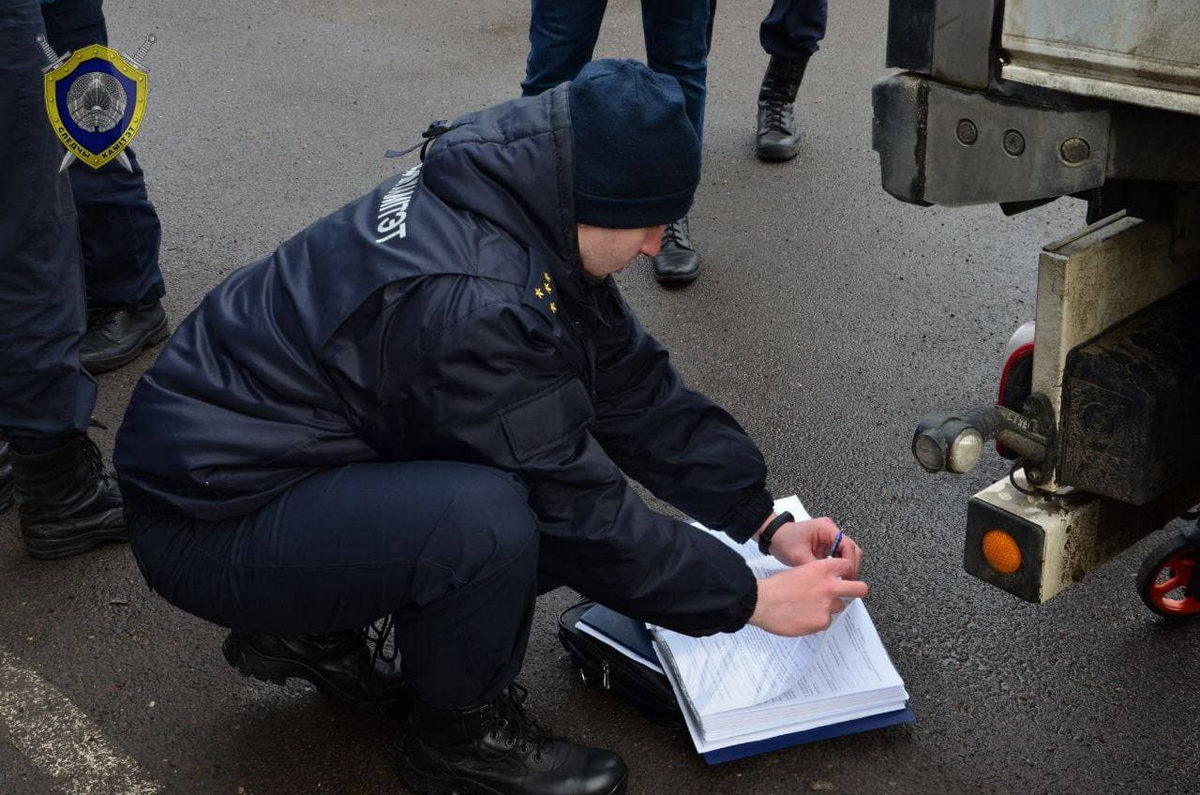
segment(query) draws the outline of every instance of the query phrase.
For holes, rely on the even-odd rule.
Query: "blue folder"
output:
[[[732,746],[700,754],[701,758],[708,764],[727,762],[785,748],[915,721],[913,713],[908,707],[899,710]],[[643,623],[627,617],[601,605],[596,605],[581,614],[580,620],[596,631],[651,661],[658,662],[651,635]]]
[[[899,710],[821,727],[813,729],[727,747],[701,754],[701,758],[710,765],[736,760],[781,749],[905,723],[913,722],[916,718],[908,707]]]
[[[605,636],[656,665],[660,664],[652,643],[652,637],[645,624],[618,613],[598,603],[580,615],[580,621]]]

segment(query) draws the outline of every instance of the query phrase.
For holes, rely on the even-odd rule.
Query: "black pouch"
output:
[[[685,725],[683,717],[669,682],[666,676],[630,659],[612,647],[576,628],[581,615],[597,603],[590,600],[584,600],[563,611],[558,620],[558,637],[578,670],[583,684],[615,694],[656,725],[671,729],[683,729]]]

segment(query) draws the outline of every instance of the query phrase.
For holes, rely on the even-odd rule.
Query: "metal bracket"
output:
[[[949,86],[916,74],[897,74],[880,81],[873,86],[874,126],[873,147],[880,154],[883,188],[897,198],[912,203],[951,206],[1032,201],[1083,192],[1103,185],[1108,157],[1110,117],[1108,110],[1054,109]]]

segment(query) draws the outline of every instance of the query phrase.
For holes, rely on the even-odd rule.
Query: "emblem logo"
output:
[[[86,46],[74,52],[59,56],[42,35],[37,39],[49,63],[44,69],[44,94],[47,113],[54,132],[67,150],[60,168],[64,169],[77,159],[96,169],[115,159],[129,171],[132,167],[124,151],[139,129],[145,111],[148,87],[148,70],[142,65],[156,38],[150,34],[132,57],[99,44]]]

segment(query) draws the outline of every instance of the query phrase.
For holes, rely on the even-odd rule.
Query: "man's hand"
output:
[[[773,557],[788,566],[799,566],[828,557],[839,529],[828,516],[804,521],[787,523],[777,530],[771,540],[770,551]],[[852,565],[850,578],[857,578],[863,555],[861,548],[848,536],[844,535],[838,551],[838,558],[848,560]]]
[[[869,589],[864,582],[850,579],[852,564],[847,558],[817,560],[776,574],[758,581],[758,602],[749,623],[773,634],[790,637],[811,634],[825,629],[830,625],[833,615],[845,608],[841,598],[866,597]]]

